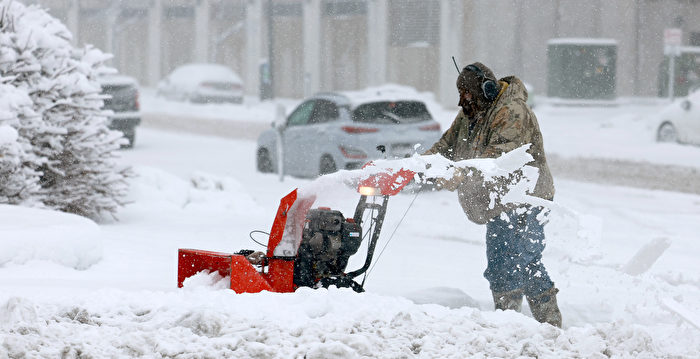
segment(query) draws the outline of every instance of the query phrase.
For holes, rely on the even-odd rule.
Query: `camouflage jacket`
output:
[[[480,112],[471,120],[460,111],[450,127],[442,136],[425,154],[440,154],[451,160],[456,161],[475,158],[493,158],[526,144],[532,144],[528,151],[534,159],[529,165],[539,168],[539,177],[532,195],[549,200],[553,199],[555,189],[545,156],[541,132],[535,115],[526,103],[528,94],[522,82],[512,75],[499,80],[503,88],[495,101],[486,109]],[[458,187],[460,203],[470,219],[477,223],[484,223],[504,210],[504,207],[489,208],[490,198],[480,181],[466,181]]]

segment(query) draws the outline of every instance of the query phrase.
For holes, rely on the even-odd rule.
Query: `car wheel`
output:
[[[125,135],[128,141],[128,144],[124,145],[125,148],[133,148],[135,139],[135,133],[132,132]]]
[[[320,175],[323,175],[335,172],[337,171],[337,167],[335,162],[332,157],[328,155],[323,155],[320,162],[320,167],[319,169]]]
[[[257,158],[257,170],[262,173],[269,173],[273,172],[273,166],[271,158],[268,150],[263,148],[258,151]]]
[[[677,131],[673,125],[668,122],[664,122],[659,128],[657,132],[657,142],[678,142],[678,136]]]

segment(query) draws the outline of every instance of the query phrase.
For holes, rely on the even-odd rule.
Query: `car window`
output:
[[[303,125],[307,124],[310,118],[314,108],[314,101],[307,101],[298,106],[294,111],[288,118],[288,126],[294,126]]]
[[[310,123],[322,123],[332,121],[338,119],[339,115],[338,107],[333,102],[326,100],[317,100],[315,104],[313,113],[309,122]]]
[[[417,101],[383,101],[364,104],[357,107],[353,112],[353,121],[357,122],[387,124],[396,124],[422,122],[431,120],[432,118],[424,103]]]

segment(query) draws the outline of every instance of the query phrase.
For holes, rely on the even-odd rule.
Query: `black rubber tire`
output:
[[[678,142],[678,134],[676,130],[674,125],[669,122],[665,122],[657,129],[657,141],[660,142],[670,143],[674,143]]]
[[[262,173],[273,173],[273,166],[271,158],[268,150],[264,148],[258,150],[257,155],[257,170]]]
[[[135,133],[133,132],[127,133],[125,137],[128,139],[129,143],[124,147],[127,148],[132,148],[134,147],[135,137]]]
[[[127,129],[128,130],[121,130],[124,138],[128,141],[128,143],[120,145],[120,149],[129,149],[133,148],[135,139],[135,132],[132,128],[131,130]]]
[[[337,167],[335,162],[331,156],[329,155],[323,155],[321,158],[319,166],[319,175],[323,175],[336,172],[337,171]]]

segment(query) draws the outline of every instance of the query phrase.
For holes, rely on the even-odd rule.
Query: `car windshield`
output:
[[[376,102],[359,105],[353,112],[353,121],[367,123],[400,124],[428,121],[432,119],[424,103],[417,101],[385,101],[383,102]]]

